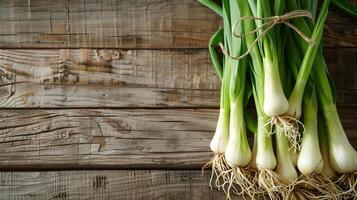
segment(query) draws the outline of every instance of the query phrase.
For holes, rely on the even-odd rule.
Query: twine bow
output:
[[[291,19],[293,19],[302,17],[306,17],[312,19],[313,19],[313,17],[311,13],[305,10],[293,10],[295,11],[288,12],[283,15],[279,16],[274,16],[262,18],[258,17],[248,16],[241,17],[234,25],[232,30],[232,34],[236,37],[241,38],[258,33],[262,30],[262,31],[257,37],[254,41],[249,47],[245,53],[241,55],[236,57],[229,55],[229,54],[224,47],[222,43],[219,43],[220,48],[221,48],[224,55],[233,59],[239,60],[248,55],[251,51],[251,50],[257,42],[267,34],[275,25],[280,24],[284,24],[291,28],[292,29],[299,35],[308,43],[310,44],[314,44],[314,42],[311,38],[306,35],[295,26],[288,21]],[[246,20],[256,20],[267,21],[264,23],[259,27],[250,32],[243,34],[238,34],[235,32],[237,25],[245,21]]]

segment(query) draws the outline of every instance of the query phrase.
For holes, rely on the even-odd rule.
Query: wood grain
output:
[[[200,166],[207,161],[211,153],[208,146],[217,118],[217,110],[141,110],[137,109],[121,110],[114,110],[110,109],[100,110],[16,110],[0,110],[0,125],[0,168],[59,168],[83,168],[102,167],[106,168],[127,167],[133,167],[148,168],[152,167],[169,168],[190,168]]]
[[[34,1],[20,0],[16,1],[5,0],[0,3],[0,48],[135,48],[143,48],[147,49],[160,48],[206,48],[209,38],[222,22],[218,16],[194,0],[183,0],[179,1],[171,0],[139,0],[135,1],[129,0],[108,0],[104,1],[94,0],[40,0]],[[356,47],[357,43],[355,39],[357,26],[356,21],[347,17],[332,14],[327,23],[329,28],[325,33],[326,45],[331,47],[344,46]]]
[[[193,199],[214,200],[225,199],[224,194],[208,187],[209,176],[207,172],[202,176],[199,170],[209,159],[211,152],[208,148],[217,120],[220,84],[212,69],[206,46],[212,34],[222,23],[220,18],[194,0],[135,0],[107,0],[103,1],[95,0],[3,0],[0,5],[0,170],[55,170],[86,169],[79,171],[0,172],[0,199],[160,199]],[[324,34],[325,54],[331,74],[336,84],[340,115],[345,129],[352,144],[357,147],[356,105],[357,91],[357,20],[340,14],[333,9],[329,14]],[[118,170],[100,170],[92,171],[88,169],[122,169]],[[147,170],[123,170],[131,168]],[[183,109],[189,107],[202,109]]]
[[[30,3],[26,0],[16,1],[1,1],[0,14],[1,25],[0,36],[0,47],[7,48],[68,48],[81,48],[85,47],[98,48],[199,48],[206,47],[209,37],[217,28],[220,20],[217,16],[210,12],[196,1],[192,0],[177,1],[173,0],[153,0],[149,1],[143,0],[134,1],[130,0],[123,0],[119,1],[113,0],[106,1],[90,0],[45,0],[34,1]]]
[[[218,110],[214,109],[156,109],[152,110],[144,109],[42,109],[24,109],[6,109],[0,111],[0,169],[67,169],[140,168],[181,169],[185,168],[194,169],[199,169],[208,161],[211,154],[209,143],[213,135],[217,119]],[[340,115],[345,129],[351,142],[357,147],[355,119],[357,118],[357,107],[340,108]]]
[[[212,69],[209,56],[206,50],[132,50],[126,51],[106,49],[101,50],[93,49],[61,49],[59,50],[0,50],[0,71],[4,74],[0,80],[2,87],[0,87],[0,107],[129,107],[148,106],[152,107],[175,106],[215,106],[219,105],[220,82]]]
[[[205,200],[221,200],[225,199],[224,193],[215,189],[211,190],[208,185],[209,179],[209,174],[207,171],[203,176],[200,170],[194,171],[190,170],[182,171],[142,170],[123,170],[119,171],[109,170],[104,170],[100,171],[47,171],[37,172],[0,172],[0,178],[1,182],[0,187],[0,199],[7,200],[13,199],[20,200],[40,200],[44,199],[69,200],[81,200],[94,199],[98,200],[117,199],[149,199],[192,200],[196,199]]]
[[[207,51],[203,49],[197,50],[132,50],[126,51],[115,49],[70,49],[48,50],[22,50],[0,50],[0,107],[7,108],[28,108],[91,107],[215,107],[219,106],[220,82],[211,66],[210,58]],[[337,90],[337,102],[341,105],[349,105],[356,104],[357,90],[357,48],[342,48],[338,49],[326,48],[325,53],[330,72],[335,82]]]

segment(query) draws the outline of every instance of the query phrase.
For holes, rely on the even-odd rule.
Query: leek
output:
[[[280,198],[286,199],[306,195],[310,198],[322,198],[329,196],[336,198],[348,198],[353,197],[357,180],[356,176],[357,166],[357,153],[348,140],[341,123],[336,106],[336,93],[332,80],[327,71],[327,66],[323,57],[322,41],[324,24],[326,20],[330,3],[340,4],[346,12],[353,11],[353,8],[347,8],[344,0],[324,0],[317,16],[317,0],[224,0],[220,1],[208,0],[198,0],[203,4],[221,16],[223,20],[223,27],[213,34],[208,46],[214,69],[221,82],[221,94],[220,107],[216,130],[210,145],[214,156],[208,164],[212,166],[212,176],[216,177],[215,186],[225,192],[229,200],[233,194],[245,194],[253,199],[261,197]],[[254,103],[256,118],[247,111],[248,102]],[[250,133],[255,138],[251,148],[248,138]],[[312,19],[302,18],[312,15]],[[311,11],[311,15],[303,10]],[[222,47],[220,52],[217,47]]]

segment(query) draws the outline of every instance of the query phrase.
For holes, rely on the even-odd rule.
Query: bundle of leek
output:
[[[249,195],[252,199],[262,196],[268,196],[272,199],[287,198],[331,198],[336,199],[357,197],[356,189],[357,153],[348,140],[341,124],[336,107],[334,86],[328,74],[322,51],[322,37],[324,25],[331,0],[323,1],[318,17],[316,19],[317,0],[224,0],[219,4],[212,0],[199,0],[205,5],[213,10],[223,18],[223,26],[212,37],[209,44],[209,50],[214,68],[222,82],[220,108],[216,131],[210,144],[210,148],[215,153],[212,159],[206,166],[212,166],[212,178],[210,183],[223,190],[230,199],[232,194]],[[357,11],[345,0],[332,0],[333,4],[352,16],[357,16]],[[254,99],[256,118],[246,109],[250,99]],[[251,149],[247,138],[247,130],[254,134],[254,143]],[[222,57],[216,47],[221,47]],[[275,137],[275,149],[273,143],[273,137]]]

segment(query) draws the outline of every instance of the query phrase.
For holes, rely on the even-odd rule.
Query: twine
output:
[[[275,26],[279,24],[284,24],[291,28],[292,29],[299,35],[308,43],[310,44],[314,44],[316,42],[306,35],[295,26],[288,21],[291,19],[293,19],[302,17],[306,17],[312,19],[313,19],[313,17],[311,13],[305,10],[293,10],[295,11],[288,12],[283,15],[279,16],[274,16],[262,18],[258,17],[248,16],[241,17],[234,25],[233,27],[232,34],[236,37],[241,38],[258,33],[261,30],[263,30],[249,47],[245,53],[241,55],[236,57],[229,54],[222,43],[218,43],[224,55],[233,59],[237,60],[241,59],[249,54],[256,43],[262,38]],[[256,20],[267,21],[264,23],[259,27],[245,34],[240,35],[235,32],[237,25],[245,21],[246,20]]]

